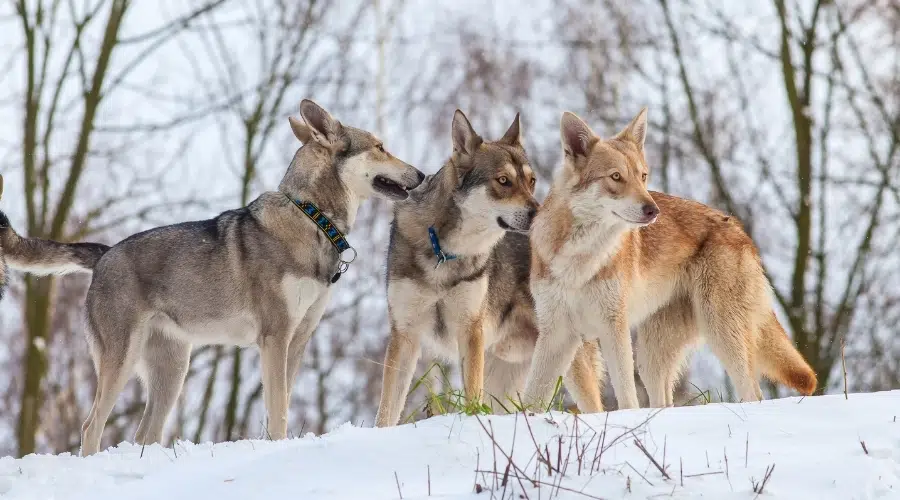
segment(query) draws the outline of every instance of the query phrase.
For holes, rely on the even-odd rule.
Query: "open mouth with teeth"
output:
[[[409,188],[378,174],[374,179],[372,184],[375,191],[389,198],[396,200],[405,200],[409,196],[408,192]]]

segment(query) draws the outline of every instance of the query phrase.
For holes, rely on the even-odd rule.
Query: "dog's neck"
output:
[[[313,203],[332,223],[337,228],[346,235],[350,232],[355,222],[360,204],[365,198],[352,191],[343,181],[331,165],[326,166],[306,163],[322,162],[324,158],[317,158],[301,154],[302,148],[295,157],[290,167],[279,185],[279,191],[286,195],[293,200]],[[297,217],[305,217],[298,212]]]
[[[555,185],[545,201],[534,223],[531,233],[532,246],[548,264],[553,274],[572,285],[583,283],[602,269],[612,264],[616,255],[624,245],[629,235],[634,230],[620,221],[610,219],[604,220],[582,212],[572,198],[572,193]]]
[[[446,253],[453,254],[460,258],[471,257],[480,257],[489,254],[506,232],[493,220],[483,214],[471,212],[457,202],[458,188],[460,181],[455,173],[449,170],[452,167],[449,162],[426,182],[430,183],[425,192],[410,203],[403,204],[404,208],[414,213],[424,213],[431,216],[431,220],[412,217],[407,219],[422,221],[409,229],[421,234],[412,240],[414,241],[422,239],[420,245],[431,253],[431,244],[428,238],[428,228],[433,227],[440,243],[441,249]]]

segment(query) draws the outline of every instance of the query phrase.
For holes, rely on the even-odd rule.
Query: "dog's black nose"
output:
[[[645,204],[642,208],[643,215],[648,219],[650,219],[659,215],[660,211],[657,205],[653,204]]]
[[[425,179],[426,175],[420,171],[417,171],[418,182],[420,183]]]

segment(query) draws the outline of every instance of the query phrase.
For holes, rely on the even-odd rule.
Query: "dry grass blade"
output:
[[[497,441],[493,433],[489,431],[482,421],[480,417],[476,415],[475,417],[479,424],[491,440],[492,444],[509,462],[517,473],[515,477],[519,480],[520,486],[524,491],[524,484],[520,483],[522,478],[519,474],[523,476],[527,479],[527,474],[518,467],[513,461],[511,456],[504,451]],[[529,480],[534,484],[536,484],[536,480]],[[477,478],[477,471],[476,476]]]
[[[758,495],[763,493],[764,489],[770,478],[774,470],[775,464],[773,464],[767,467],[763,480],[760,482],[752,481],[753,489],[754,493]]]
[[[587,498],[599,500],[605,500],[601,497],[595,496],[575,489],[562,486],[554,482],[548,482],[530,478],[528,477],[520,477],[513,475],[519,479],[524,479],[532,483],[537,487],[542,486],[547,486],[559,490],[579,495]],[[501,475],[502,473],[495,471],[489,471],[484,470],[475,472],[486,474]]]

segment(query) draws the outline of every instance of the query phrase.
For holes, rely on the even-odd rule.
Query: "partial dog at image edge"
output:
[[[539,204],[533,196],[536,180],[521,141],[520,120],[518,114],[501,140],[485,142],[474,130],[465,115],[457,109],[451,124],[452,155],[442,168],[411,193],[408,200],[395,204],[387,262],[388,310],[391,330],[384,361],[382,392],[375,424],[380,428],[398,424],[417,362],[423,350],[429,355],[461,363],[466,409],[489,407],[495,413],[515,408],[524,385],[537,337],[533,300],[528,285],[530,256],[527,234]],[[564,378],[567,387],[579,403],[596,400],[586,394],[599,394],[600,388],[595,342],[580,348]],[[584,412],[600,411],[603,406],[579,407]]]
[[[9,268],[39,275],[66,274],[77,272],[91,272],[99,259],[110,247],[99,243],[64,243],[33,237],[22,237],[13,229],[5,213],[0,210],[0,299],[2,299],[7,285]],[[3,185],[2,176],[0,176],[0,197],[2,197]]]
[[[287,413],[292,388],[305,347],[324,312],[334,284],[356,256],[345,235],[352,229],[360,202],[373,195],[392,201],[401,200],[425,178],[424,174],[390,154],[372,133],[342,124],[314,102],[304,99],[299,107],[302,120],[288,118],[294,135],[301,143],[276,191],[264,193],[245,207],[227,211],[214,218],[159,227],[133,235],[111,247],[95,246],[89,262],[77,250],[80,244],[43,243],[25,248],[10,229],[2,235],[20,245],[8,261],[16,269],[26,253],[36,258],[27,270],[42,272],[52,268],[48,263],[63,264],[57,272],[93,268],[94,276],[86,297],[87,342],[98,378],[94,402],[83,427],[81,453],[87,455],[99,452],[104,425],[121,391],[135,373],[140,377],[149,396],[134,440],[139,444],[160,443],[166,418],[180,394],[194,345],[216,344],[242,346],[257,345],[260,351],[264,403],[268,417],[267,435],[276,440],[287,436]],[[62,250],[70,252],[68,261],[60,260]]]
[[[547,398],[554,382],[564,372],[582,339],[598,339],[620,409],[638,407],[630,329],[637,327],[637,366],[652,407],[672,406],[674,385],[692,347],[704,339],[724,366],[742,401],[761,400],[759,374],[808,395],[816,390],[816,375],[788,338],[772,308],[772,292],[755,245],[735,218],[697,202],[646,190],[649,171],[643,151],[647,128],[645,107],[628,126],[611,139],[601,139],[576,114],[565,112],[560,122],[564,161],[548,196],[535,218],[530,237],[532,250],[531,282],[540,332],[524,395],[526,403],[539,404]]]

